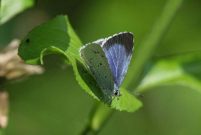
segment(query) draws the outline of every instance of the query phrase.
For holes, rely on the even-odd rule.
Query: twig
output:
[[[9,80],[21,78],[25,76],[28,76],[34,74],[39,74],[43,73],[44,70],[43,69],[41,66],[29,65],[25,64],[20,58],[17,54],[17,50],[19,45],[19,40],[13,40],[5,49],[0,52],[0,78],[6,78],[6,80]]]
[[[9,106],[8,108],[9,104],[8,97],[8,93],[5,91],[0,91],[0,130],[2,128],[6,128],[8,120],[8,110]]]

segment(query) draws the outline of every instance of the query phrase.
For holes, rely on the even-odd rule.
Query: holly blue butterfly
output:
[[[100,39],[86,45],[80,49],[80,53],[82,58],[83,59],[85,64],[89,70],[92,76],[96,81],[100,88],[104,94],[111,97],[114,96],[121,96],[120,91],[119,89],[125,77],[132,55],[132,53],[134,49],[134,45],[133,34],[129,32],[122,32],[117,34],[116,34],[107,38]]]

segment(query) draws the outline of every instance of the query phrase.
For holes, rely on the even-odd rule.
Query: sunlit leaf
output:
[[[170,59],[162,60],[158,60],[154,65],[147,75],[142,81],[140,85],[138,86],[137,91],[137,92],[141,92],[140,93],[154,87],[162,85],[180,85],[188,87],[198,91],[199,92],[201,92],[201,57],[200,53],[194,53],[192,54],[187,54],[182,56],[174,57]]]
[[[0,11],[0,24],[2,24],[9,20],[10,19],[17,14],[23,11],[28,8],[32,7],[34,3],[34,0],[1,0]]]
[[[117,109],[121,111],[124,111],[133,112],[139,109],[142,105],[142,103],[136,98],[126,90],[122,88],[121,87],[121,91],[122,97],[118,98],[117,97],[113,99],[111,107]]]

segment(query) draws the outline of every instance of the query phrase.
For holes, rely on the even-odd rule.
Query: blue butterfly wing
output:
[[[105,41],[102,45],[103,50],[104,50],[106,56],[112,73],[115,85],[116,88],[118,89],[122,83],[122,81],[123,81],[129,65],[132,55],[133,47],[134,49],[133,42],[133,34],[128,32],[123,32],[125,33],[120,33],[111,37],[110,37],[107,39]]]

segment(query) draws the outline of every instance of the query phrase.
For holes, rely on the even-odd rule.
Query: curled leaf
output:
[[[81,87],[91,96],[97,100],[102,102],[115,109],[123,111],[127,111],[129,112],[134,111],[142,105],[134,96],[130,94],[125,90],[123,90],[122,95],[119,100],[113,99],[115,100],[109,99],[108,100],[107,96],[103,96],[103,92],[101,91],[94,78],[90,74],[84,65],[82,60],[80,57],[79,51],[82,45],[81,41],[79,39],[73,30],[68,20],[67,16],[57,16],[57,17],[37,27],[30,32],[25,38],[22,42],[19,48],[19,56],[26,62],[30,64],[43,64],[43,60],[44,56],[51,54],[57,54],[61,56],[71,64],[73,68],[75,75],[76,79]]]

